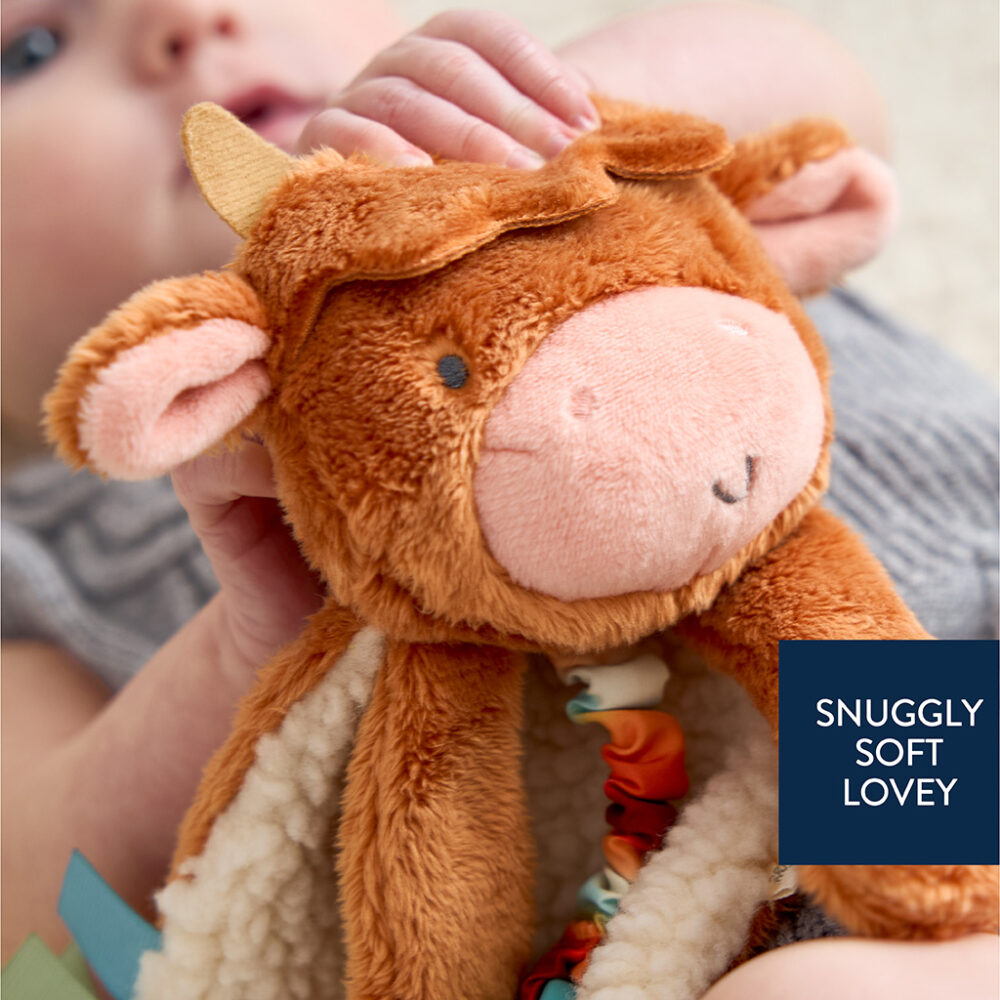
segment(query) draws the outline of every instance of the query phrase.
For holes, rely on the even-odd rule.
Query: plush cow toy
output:
[[[677,673],[676,710],[687,735],[692,792],[662,850],[651,852],[578,985],[579,997],[697,997],[745,947],[773,865],[779,638],[928,638],[857,536],[816,504],[827,483],[832,425],[824,348],[794,294],[817,290],[879,247],[891,216],[892,186],[885,169],[829,122],[802,121],[730,144],[719,127],[686,115],[601,101],[604,124],[535,172],[461,163],[397,169],[326,150],[292,160],[212,104],[192,108],[184,126],[189,166],[209,204],[246,240],[229,270],[158,282],[140,292],[76,345],[48,402],[49,430],[69,462],[124,479],[158,476],[206,449],[258,435],[273,457],[278,494],[302,550],[328,586],[327,604],[259,675],[181,828],[171,881],[159,897],[165,949],[144,959],[141,997],[348,997],[381,1000],[511,1000],[529,959],[535,914],[531,812],[540,831],[540,908],[547,928],[573,916],[560,883],[579,883],[581,824],[572,801],[595,768],[569,730],[544,721],[559,696],[536,674],[540,652],[570,662],[649,640]],[[938,939],[996,927],[996,871],[985,867],[801,867],[797,883],[855,933]],[[522,781],[522,715],[526,704],[528,749]]]

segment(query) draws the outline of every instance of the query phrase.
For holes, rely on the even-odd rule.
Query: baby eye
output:
[[[452,389],[461,389],[466,383],[469,376],[469,370],[464,360],[458,355],[450,354],[441,357],[437,363],[437,371],[444,385]]]
[[[65,36],[60,30],[42,26],[33,26],[21,32],[3,46],[0,56],[0,75],[4,81],[19,79],[41,68],[57,54],[65,44]]]

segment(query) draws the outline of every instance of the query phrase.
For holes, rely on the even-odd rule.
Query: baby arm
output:
[[[799,943],[760,955],[722,978],[704,996],[703,1000],[794,1000],[807,995],[813,1000],[882,1000],[887,997],[905,997],[909,1000],[934,1000],[945,995],[968,1000],[997,1000],[1000,971],[1000,953],[995,935],[977,934],[946,942],[890,942],[851,938],[827,938]]]
[[[844,123],[856,142],[885,157],[888,152],[888,126],[884,101],[866,70],[832,37],[794,13],[771,6],[727,0],[706,0],[695,3],[681,3],[638,13],[599,28],[557,49],[560,58],[584,73],[592,90],[611,96],[690,112],[722,124],[733,138],[802,116],[830,116]]]
[[[204,763],[226,736],[237,700],[250,688],[259,666],[300,631],[303,619],[319,606],[319,585],[303,562],[275,501],[269,461],[263,447],[250,443],[239,453],[197,459],[175,472],[174,484],[216,572],[221,591],[149,661],[116,696],[63,652],[39,643],[5,645],[3,672],[3,951],[6,958],[32,930],[57,949],[68,939],[55,910],[61,879],[71,851],[80,848],[128,903],[150,916],[152,891],[162,882],[172,853],[176,828],[193,796]]]

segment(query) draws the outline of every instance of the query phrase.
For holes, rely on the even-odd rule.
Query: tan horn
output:
[[[262,211],[267,196],[296,163],[293,158],[263,139],[224,108],[211,102],[203,102],[190,108],[185,115],[181,133],[187,163],[201,194],[216,213],[240,236],[247,237]]]

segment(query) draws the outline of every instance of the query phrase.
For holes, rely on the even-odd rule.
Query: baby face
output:
[[[178,135],[182,113],[193,103],[210,99],[227,107],[274,143],[291,151],[305,122],[383,46],[401,31],[387,3],[348,4],[345,0],[241,0],[227,5],[223,0],[2,0],[3,401],[4,419],[28,429],[37,423],[39,402],[69,344],[128,293],[154,279],[218,266],[228,259],[236,239],[203,203],[185,167]]]

